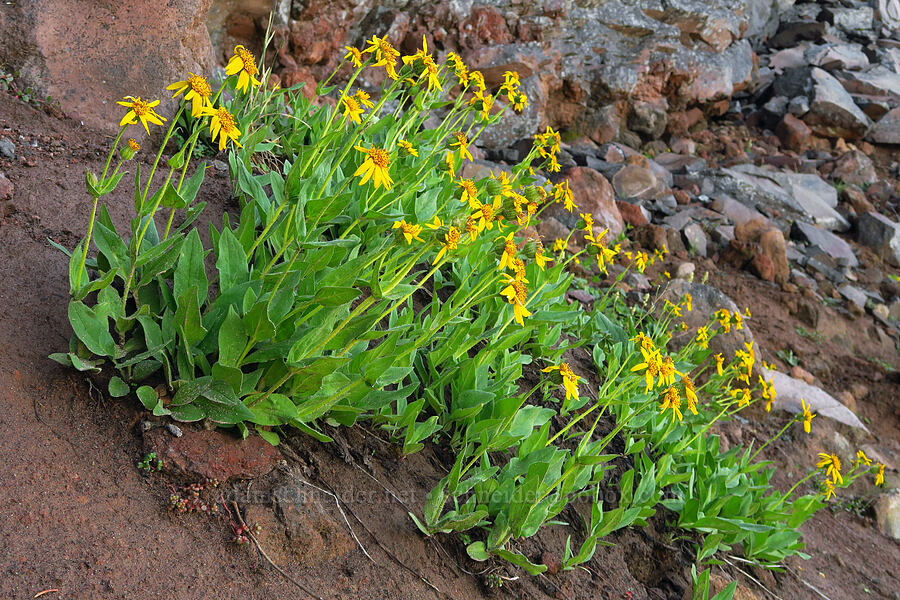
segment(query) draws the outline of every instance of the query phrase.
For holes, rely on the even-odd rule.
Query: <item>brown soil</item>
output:
[[[435,447],[401,460],[379,433],[362,428],[332,432],[336,442],[326,445],[298,434],[280,446],[282,459],[268,475],[203,490],[203,497],[221,508],[218,515],[178,514],[167,508],[171,495],[193,480],[181,473],[145,473],[135,467],[146,450],[140,424],[148,416],[133,399],[112,400],[88,378],[50,362],[46,355],[66,348],[70,332],[66,317],[68,260],[47,242],[48,237],[71,248],[83,233],[90,207],[82,186],[85,166],[100,172],[109,138],[0,94],[0,134],[16,142],[16,159],[0,159],[0,168],[15,186],[13,198],[0,204],[0,384],[0,455],[5,458],[0,474],[0,529],[7,534],[0,553],[0,597],[29,598],[49,589],[44,598],[450,598],[681,598],[689,586],[690,544],[674,535],[661,512],[648,527],[611,536],[612,546],[599,548],[588,569],[534,578],[504,564],[471,562],[459,536],[422,537],[406,513],[419,510],[430,487],[445,473],[447,459]],[[889,456],[898,453],[897,377],[867,359],[872,356],[900,367],[896,354],[869,338],[871,317],[851,321],[838,313],[826,314],[823,344],[798,335],[788,306],[792,297],[742,274],[713,270],[712,282],[755,313],[751,326],[769,362],[775,349],[791,348],[832,393],[863,383],[868,393],[858,399],[858,410],[876,436],[862,439],[841,429],[855,443],[874,443]],[[782,574],[722,567],[759,599],[768,595],[748,577],[753,576],[780,598],[897,598],[900,546],[878,533],[869,514],[823,510],[803,528],[811,561],[789,560],[790,571]],[[819,433],[809,438],[785,437],[766,452],[787,471],[805,467],[834,426],[817,422]],[[579,542],[578,527],[554,526],[517,546],[530,557],[551,561],[570,534]],[[206,218],[216,223],[231,203],[227,176],[211,170],[202,194],[209,205]],[[267,556],[285,571],[278,574],[252,546],[234,544],[235,503],[248,523],[261,525],[258,537]],[[784,415],[760,415],[738,427],[734,436],[745,442],[764,439],[784,423]],[[125,226],[132,203],[125,185],[106,202],[118,226]],[[500,591],[485,586],[489,573],[508,578]],[[560,517],[577,524],[574,513],[566,510]]]

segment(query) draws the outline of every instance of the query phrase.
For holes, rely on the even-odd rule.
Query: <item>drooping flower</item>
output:
[[[655,345],[651,338],[642,332],[638,332],[632,340],[638,344],[639,348],[646,352],[651,353],[656,351]]]
[[[201,76],[189,73],[190,77],[183,81],[176,82],[166,87],[166,89],[175,91],[173,98],[185,92],[184,99],[191,102],[191,115],[195,118],[199,117],[203,108],[207,106],[211,106],[210,97],[212,93],[211,88],[205,78]]]
[[[406,154],[417,157],[419,156],[418,152],[409,141],[405,140],[398,140],[397,144]]]
[[[226,66],[226,75],[230,76],[238,73],[238,81],[236,89],[245,93],[249,85],[259,86],[261,83],[256,77],[259,73],[253,55],[242,44],[235,47],[233,56],[230,59]]]
[[[210,125],[211,138],[214,142],[218,136],[219,142],[219,151],[224,151],[228,140],[231,139],[238,147],[242,147],[238,140],[241,135],[233,115],[228,110],[223,107],[216,109],[209,106],[203,108],[202,113],[203,116],[211,116]]]
[[[545,268],[546,263],[551,259],[544,255],[544,247],[539,243],[534,257],[535,261],[539,268],[543,271]]]
[[[692,379],[686,375],[682,376],[682,380],[685,390],[685,396],[687,401],[688,407],[692,414],[697,415],[696,404],[698,400]]]
[[[884,486],[884,475],[885,465],[881,463],[878,463],[878,470],[875,477],[875,486]]]
[[[364,112],[364,110],[357,100],[351,96],[342,96],[341,101],[344,107],[343,116],[350,119],[357,124],[362,124],[361,116]]]
[[[374,107],[374,103],[372,102],[368,93],[361,89],[359,89],[353,94],[353,98],[361,105],[365,108],[370,109]]]
[[[740,408],[742,408],[749,405],[752,399],[750,391],[747,387],[742,389],[736,389],[731,391],[732,397],[738,400],[738,404]]]
[[[579,397],[578,386],[580,380],[580,376],[575,374],[567,362],[562,362],[557,366],[552,366],[542,369],[542,372],[549,373],[549,372],[558,371],[561,381],[566,393],[565,399],[568,400],[573,397],[577,401]]]
[[[841,468],[841,463],[839,458],[835,454],[821,453],[817,453],[820,459],[816,464],[817,468],[826,468],[826,476],[830,476],[835,484],[843,483],[843,479],[840,472]]]
[[[404,219],[393,223],[392,229],[400,229],[400,232],[406,240],[407,244],[411,244],[413,240],[424,242],[419,236],[422,230],[422,226],[420,225],[407,223]]]
[[[682,316],[682,311],[681,307],[671,302],[670,300],[666,299],[664,305],[665,309],[671,312],[676,316]]]
[[[460,240],[461,232],[457,227],[451,226],[444,235],[444,241],[433,263],[431,264],[437,264],[446,253],[457,249]]]
[[[386,150],[377,147],[367,148],[358,146],[354,146],[357,150],[366,154],[366,158],[359,168],[354,172],[353,176],[363,176],[358,185],[364,185],[371,178],[376,189],[383,185],[388,190],[392,189],[393,181],[389,175],[390,155]]]
[[[477,198],[478,190],[474,183],[471,179],[461,179],[458,183],[458,185],[461,190],[460,203],[468,203],[471,209],[476,209],[481,205]]]
[[[826,479],[822,481],[822,485],[824,489],[824,500],[828,501],[831,498],[835,496],[835,489],[834,484],[830,479]]]
[[[148,122],[161,126],[166,119],[156,113],[152,108],[160,104],[159,100],[148,102],[143,101],[140,97],[125,96],[124,101],[118,101],[117,104],[124,106],[130,109],[121,120],[119,126],[134,124],[139,120],[149,135]]]
[[[501,198],[497,196],[492,204],[484,203],[479,203],[479,207],[477,211],[472,214],[472,218],[478,220],[478,229],[479,233],[485,229],[491,230],[497,217],[497,213],[501,207]]]
[[[396,66],[400,53],[391,45],[386,36],[382,38],[373,35],[372,39],[368,43],[369,45],[363,50],[366,52],[374,52],[376,60],[375,66],[384,66],[389,76],[393,79],[397,79]]]
[[[552,191],[555,201],[563,203],[565,210],[571,213],[578,208],[574,201],[574,197],[569,185],[568,180],[564,180],[563,182],[555,184]]]
[[[519,93],[514,96],[513,103],[513,110],[517,113],[521,113],[527,108],[528,102],[528,98],[526,94],[520,91]]]
[[[567,245],[565,241],[559,238],[555,239],[552,248],[553,252],[557,252],[557,253],[565,251]]]
[[[681,410],[681,399],[677,388],[673,387],[669,387],[665,392],[664,399],[660,406],[660,412],[663,413],[668,409],[672,409],[672,420],[674,421],[676,417],[680,421],[684,419]]]
[[[357,48],[349,46],[343,47],[349,52],[344,56],[344,60],[350,60],[355,68],[360,68],[363,64],[363,59],[362,52]]]
[[[654,384],[654,380],[659,374],[662,365],[658,351],[647,351],[642,346],[641,351],[645,361],[631,368],[631,372],[644,371],[646,387],[646,392],[652,391]]]
[[[660,383],[669,386],[674,385],[674,377],[677,372],[680,376],[682,374],[676,370],[673,359],[668,355],[661,363],[659,369],[659,375]]]
[[[525,305],[527,298],[527,288],[524,282],[515,279],[507,275],[503,275],[505,282],[508,285],[499,293],[503,296],[513,305],[514,311],[514,318],[518,324],[524,326],[524,318],[532,314],[526,309]]]
[[[695,339],[702,349],[708,349],[710,340],[709,331],[707,326],[702,326],[698,328],[698,330]]]
[[[499,239],[503,240],[503,251],[499,263],[498,271],[502,271],[503,269],[509,267],[511,270],[513,261],[516,257],[517,250],[517,246],[513,239],[514,231],[509,231],[511,232],[504,237]]]
[[[723,374],[723,368],[724,358],[721,353],[715,355],[717,374],[722,377]]]
[[[514,258],[511,263],[510,269],[514,272],[516,280],[521,282],[528,283],[528,280],[526,278],[526,270],[524,262],[521,258]]]
[[[859,465],[864,464],[867,466],[871,466],[872,461],[867,456],[864,451],[860,449],[861,450],[857,450],[855,462]]]
[[[690,293],[685,293],[682,300],[682,304],[688,312],[692,312],[692,297]]]
[[[467,135],[462,131],[458,131],[453,134],[456,140],[449,145],[452,147],[458,147],[460,155],[460,160],[464,159],[473,160],[473,157],[471,153],[468,149],[468,145],[469,143]]]
[[[810,408],[806,403],[804,399],[801,398],[801,402],[803,422],[803,428],[805,433],[809,434],[811,430],[811,422],[813,418],[818,415],[811,413]]]

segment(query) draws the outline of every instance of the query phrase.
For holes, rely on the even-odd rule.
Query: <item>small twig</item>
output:
[[[788,567],[786,567],[787,571],[793,575],[802,583],[808,587],[812,590],[822,598],[826,600],[831,600],[831,599],[811,584],[805,580],[798,574],[794,571]]]
[[[341,504],[337,495],[321,488],[300,478],[300,482],[330,496],[335,500],[336,505],[344,520],[354,540],[365,555],[371,562],[375,563],[374,559],[369,554],[363,546],[353,530],[341,506]]]
[[[54,588],[52,589],[47,589],[39,592],[34,595],[33,598],[38,598],[44,595],[51,593],[55,593],[59,592],[59,589]]]
[[[727,559],[729,558],[722,556],[723,560],[756,584],[777,600],[784,600],[776,594],[770,590],[761,582],[746,571],[742,569],[732,562]]]
[[[385,491],[391,496],[402,506],[408,511],[406,512],[412,512],[412,510],[391,490],[376,478],[368,472],[360,467],[356,462],[353,462],[354,467],[356,468],[378,484]]]
[[[254,543],[257,549],[270,565],[284,577],[309,596],[318,600],[324,600],[288,574],[275,563],[268,556],[255,536],[244,521],[236,502],[231,503],[235,509],[235,513],[241,525],[245,529],[246,533]]]

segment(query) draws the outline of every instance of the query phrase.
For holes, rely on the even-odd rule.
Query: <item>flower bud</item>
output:
[[[499,195],[502,191],[502,185],[500,181],[493,178],[489,178],[486,183],[486,187],[488,194],[492,196]]]
[[[532,239],[525,243],[521,250],[522,255],[529,260],[533,260],[538,250],[538,243]]]
[[[538,203],[543,200],[543,199],[546,194],[543,189],[533,186],[529,186],[524,189],[524,195],[528,200],[530,202]],[[545,194],[541,194],[542,191]]]
[[[134,156],[137,151],[140,150],[140,146],[133,138],[129,138],[126,144],[119,149],[119,153],[120,157],[124,160],[131,160]]]

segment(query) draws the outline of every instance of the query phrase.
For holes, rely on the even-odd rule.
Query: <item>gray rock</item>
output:
[[[762,107],[768,112],[777,117],[782,117],[787,112],[789,100],[786,96],[774,96]]]
[[[711,208],[729,218],[734,225],[740,225],[756,219],[761,219],[768,223],[769,220],[758,211],[745,205],[727,194],[721,193],[714,198]]]
[[[676,279],[682,279],[688,281],[692,281],[696,267],[693,262],[686,262],[679,264],[676,270],[675,275]]]
[[[860,6],[856,8],[830,8],[826,9],[830,14],[832,23],[835,27],[848,34],[860,35],[873,28],[874,12],[872,8],[868,6]]]
[[[662,224],[667,227],[680,232],[689,224],[693,221],[691,214],[688,211],[682,210],[670,215],[662,219]]]
[[[840,284],[846,281],[846,278],[839,268],[835,260],[826,254],[820,254],[808,258],[805,265],[809,270],[819,272],[829,280],[836,284]]]
[[[900,108],[894,108],[876,122],[868,134],[866,139],[872,142],[882,144],[900,144]]]
[[[819,68],[813,68],[811,74],[814,85],[812,98],[809,113],[805,115],[804,120],[817,135],[834,138],[841,137],[848,139],[859,139],[863,137],[871,126],[871,120],[856,105],[850,95],[837,79],[825,71]]]
[[[820,67],[829,71],[838,70],[860,70],[869,66],[869,60],[859,44],[836,44],[815,45],[808,48],[804,54],[804,58],[809,64]]]
[[[781,76],[776,79],[773,84],[773,88],[774,94],[790,98],[798,96],[809,96],[812,91],[811,67],[804,65],[803,66],[786,68]]]
[[[894,320],[900,322],[900,299],[895,299],[888,308],[889,311],[888,318]]]
[[[880,494],[875,506],[876,522],[880,531],[885,535],[889,536],[900,541],[900,491],[894,490],[889,492]]]
[[[707,256],[707,237],[701,226],[697,223],[692,223],[683,228],[683,235],[685,240],[685,244],[688,250],[692,253],[703,257]]]
[[[805,45],[800,45],[794,47],[782,49],[769,57],[769,67],[782,71],[785,69],[803,67],[808,65],[809,61],[806,57],[806,53],[810,48]],[[812,48],[817,48],[817,46],[812,46]]]
[[[865,309],[866,302],[868,297],[864,291],[858,287],[847,284],[838,287],[838,292],[846,299],[854,304],[860,309]]]
[[[900,96],[900,76],[896,72],[881,65],[876,65],[865,71],[861,72],[844,72],[836,75],[843,86],[849,93],[877,96]]]
[[[696,156],[668,152],[657,155],[652,161],[660,165],[672,174],[685,173],[697,173],[706,169],[707,165],[706,160]]]
[[[807,113],[810,107],[809,102],[809,98],[806,96],[796,96],[789,101],[788,108],[788,112],[794,116],[801,117]]]
[[[796,219],[817,224],[827,229],[843,231],[849,229],[849,222],[832,207],[837,205],[836,189],[814,174],[782,173],[747,164],[742,164],[729,169],[721,169],[709,172],[718,190],[732,196],[745,205],[755,207],[758,211],[762,207],[782,213],[786,212]]]
[[[714,243],[721,247],[729,244],[731,240],[735,239],[734,232],[735,227],[732,225],[718,225],[713,228],[711,232],[711,238]]]
[[[871,247],[882,259],[895,266],[900,266],[900,225],[888,219],[880,213],[874,212],[868,212],[860,216],[858,222],[858,243]]]
[[[630,272],[625,278],[625,283],[627,284],[635,290],[644,292],[650,290],[652,286],[648,278],[643,274],[635,272]]]
[[[889,30],[896,30],[900,29],[900,0],[878,0],[877,6],[878,14],[883,26]]]
[[[15,154],[15,144],[9,139],[5,137],[0,138],[0,156],[10,159],[14,158]]]
[[[633,109],[628,118],[628,127],[633,131],[644,134],[653,140],[658,139],[662,136],[668,123],[667,105],[663,102],[653,103],[641,101],[636,101],[633,105]]]
[[[824,252],[829,255],[837,261],[845,261],[848,266],[853,267],[857,267],[859,263],[849,244],[841,238],[830,232],[811,224],[797,221],[792,225],[792,237],[808,242],[812,246],[817,246]]]
[[[773,404],[774,408],[797,414],[802,411],[801,399],[805,400],[811,411],[822,417],[830,418],[840,423],[869,432],[866,427],[853,412],[825,391],[819,388],[780,372],[761,368],[763,378],[771,379],[776,391],[776,397]]]

